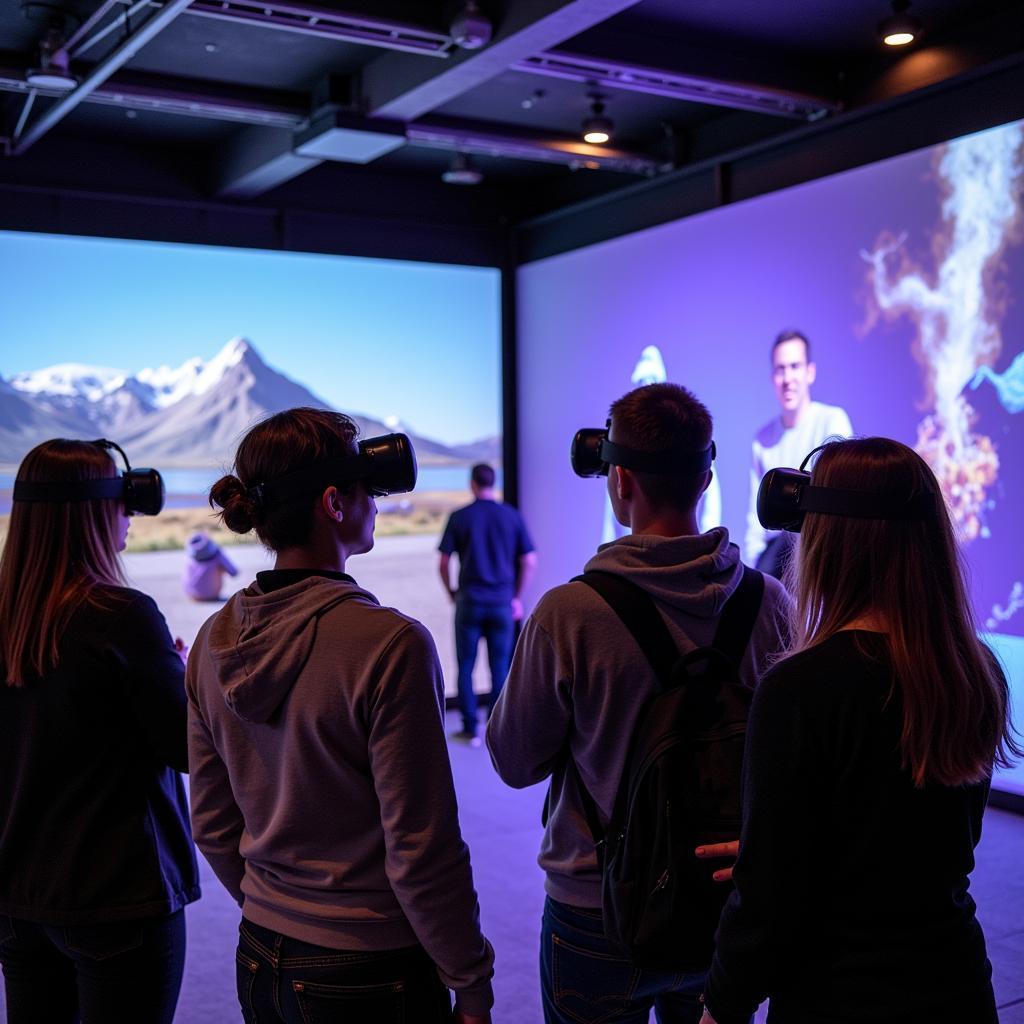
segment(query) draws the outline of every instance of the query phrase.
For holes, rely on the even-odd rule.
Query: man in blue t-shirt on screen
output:
[[[480,637],[486,638],[491,679],[491,708],[500,692],[511,662],[516,622],[523,618],[521,594],[537,562],[533,544],[520,513],[513,507],[495,500],[495,470],[488,464],[477,464],[471,470],[471,488],[475,501],[451,514],[440,543],[439,571],[444,587],[455,604],[455,633],[458,668],[458,696],[463,725],[454,737],[479,747],[476,695],[473,690],[472,678]],[[453,552],[459,556],[458,588],[451,587],[449,563]]]

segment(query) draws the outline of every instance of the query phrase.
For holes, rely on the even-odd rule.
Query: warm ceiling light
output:
[[[920,33],[921,27],[919,20],[907,13],[910,5],[908,0],[893,0],[892,7],[894,13],[879,23],[878,30],[883,44],[894,47],[904,46],[914,41]]]
[[[590,94],[591,101],[591,113],[582,123],[582,138],[587,144],[600,145],[608,143],[611,139],[615,124],[609,118],[604,116],[604,105],[602,96],[595,94]]]

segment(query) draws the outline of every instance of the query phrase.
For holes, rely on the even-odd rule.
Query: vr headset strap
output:
[[[852,491],[818,486],[804,485],[799,491],[799,508],[801,512],[813,512],[857,518],[876,518],[894,520],[916,520],[930,517],[935,512],[935,497],[929,493],[920,493],[902,503],[892,496],[882,492]]]
[[[63,482],[35,482],[19,481],[15,483],[12,497],[14,501],[29,502],[70,502],[97,499],[119,499],[125,497],[125,477],[120,476],[90,480]]]
[[[715,455],[715,447],[713,442],[706,450],[695,452],[691,449],[667,449],[656,452],[641,452],[612,442],[605,438],[600,445],[600,456],[604,462],[625,467],[635,471],[663,475],[694,475],[707,471],[712,465]]]

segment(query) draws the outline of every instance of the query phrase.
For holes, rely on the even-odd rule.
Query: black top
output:
[[[166,915],[199,897],[198,874],[180,771],[187,771],[185,671],[162,616],[151,598],[134,590],[104,586],[96,592],[104,607],[86,603],[76,612],[61,639],[59,666],[41,679],[31,679],[22,687],[0,686],[0,914],[56,926],[100,923]]]
[[[445,554],[459,553],[459,572],[458,597],[484,602],[510,603],[514,595],[520,557],[535,549],[520,513],[513,506],[486,499],[477,499],[471,504],[453,512],[448,521],[438,549]]]
[[[355,579],[347,573],[332,570],[320,569],[276,569],[257,572],[256,582],[264,593],[270,593],[312,577],[322,577],[342,582],[346,582],[356,585]]]
[[[744,772],[744,822],[734,890],[721,918],[714,963],[707,983],[706,1004],[719,1024],[746,1024],[760,1000],[770,995],[773,1023],[888,1022],[905,1024],[949,1018],[940,1014],[956,1006],[972,1024],[995,1020],[984,940],[967,887],[989,785],[914,788],[909,772],[900,766],[901,711],[898,697],[886,703],[891,684],[891,665],[884,635],[846,630],[774,667],[757,688],[749,721]]]

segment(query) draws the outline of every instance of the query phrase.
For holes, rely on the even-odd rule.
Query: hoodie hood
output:
[[[289,693],[306,663],[315,641],[320,616],[343,601],[355,599],[378,603],[372,594],[350,583],[319,577],[312,577],[266,594],[255,584],[233,596],[212,622],[207,641],[207,646],[225,703],[236,716],[250,722],[263,723],[271,718]]]
[[[671,537],[629,535],[601,546],[585,566],[586,570],[598,570],[622,576],[647,591],[655,601],[699,618],[714,618],[720,614],[728,598],[738,586],[742,571],[738,547],[730,542],[726,528],[720,527],[699,535]]]

